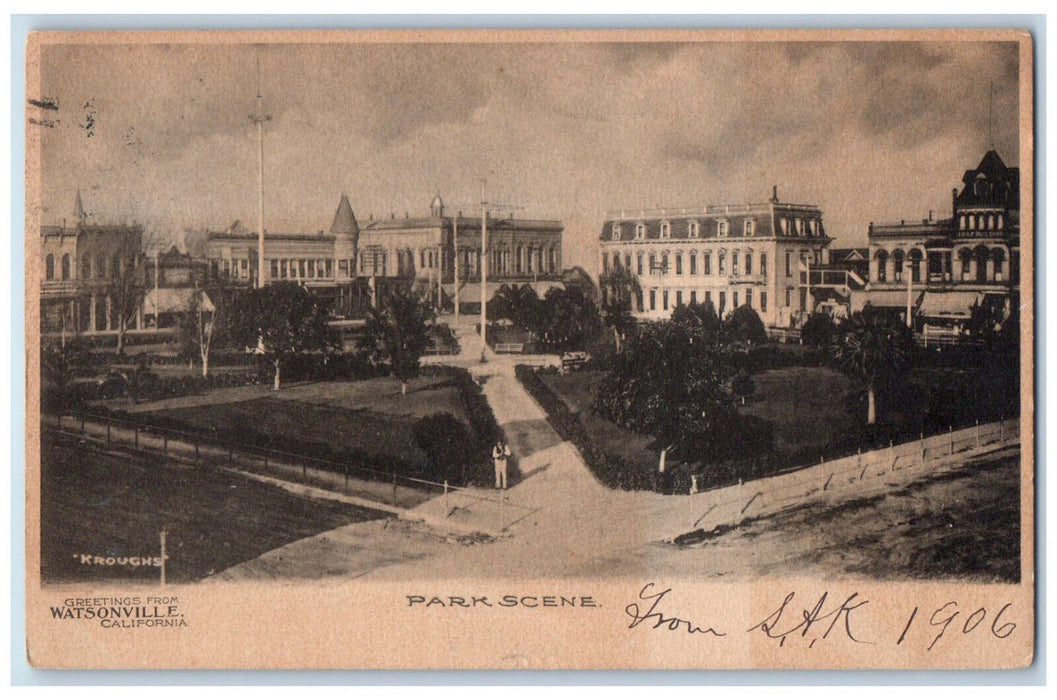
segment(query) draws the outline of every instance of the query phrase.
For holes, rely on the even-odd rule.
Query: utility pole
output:
[[[455,318],[454,323],[455,327],[459,327],[460,309],[459,259],[460,253],[458,243],[458,228],[459,210],[457,210],[453,219],[453,239],[454,261],[453,275],[454,281],[454,314]]]
[[[907,327],[913,329],[912,322],[912,266],[911,261],[908,255],[905,261],[905,273],[907,280],[906,316]]]
[[[264,288],[266,272],[265,267],[264,236],[264,161],[263,124],[271,120],[271,116],[263,114],[261,88],[261,75],[260,58],[258,54],[257,59],[257,81],[256,112],[248,118],[257,126],[258,146],[258,260],[257,288]]]

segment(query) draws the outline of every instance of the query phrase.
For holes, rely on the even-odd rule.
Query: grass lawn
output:
[[[183,467],[167,467],[126,455],[110,454],[72,440],[52,438],[42,450],[41,574],[45,582],[116,580],[157,581],[160,572],[152,567],[82,565],[79,554],[107,557],[158,556],[160,529],[167,528],[167,579],[174,582],[195,581],[293,541],[351,523],[386,517],[381,512],[294,495],[280,488],[231,473]]]
[[[399,381],[387,377],[350,382],[312,382],[288,387],[266,397],[237,401],[209,403],[208,398],[194,406],[164,408],[151,413],[171,417],[207,431],[215,427],[244,427],[247,433],[287,436],[302,442],[324,443],[337,450],[356,450],[371,454],[393,455],[415,464],[423,462],[427,457],[414,440],[412,430],[418,418],[445,411],[469,426],[467,415],[454,380],[445,376],[424,376],[411,380],[407,396],[401,396]]]
[[[774,428],[776,452],[792,454],[805,450],[820,449],[860,430],[859,421],[848,409],[858,391],[854,383],[842,374],[832,369],[816,367],[792,367],[764,371],[753,375],[757,391],[745,406],[738,406],[741,412],[768,421]],[[582,371],[565,374],[541,373],[540,378],[563,399],[572,411],[578,412],[585,427],[602,442],[608,452],[634,462],[656,465],[660,455],[648,447],[653,439],[619,427],[591,411],[596,390],[604,375],[602,371]]]

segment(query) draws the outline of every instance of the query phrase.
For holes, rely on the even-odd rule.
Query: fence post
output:
[[[1003,421],[999,421],[998,423],[999,429],[999,442],[1002,442],[1004,439],[1004,431],[1003,429],[1004,425]]]
[[[980,432],[979,421],[980,420],[976,419],[975,424],[975,445],[977,449],[980,447]]]
[[[505,513],[505,492],[506,494],[505,488],[500,490],[500,498],[499,521],[499,530],[500,534],[504,529]]]
[[[924,436],[922,431],[919,438],[920,454],[921,455],[920,460],[923,464],[925,461],[925,452],[926,452],[924,444]]]
[[[447,517],[450,513],[448,493],[449,493],[449,485],[448,480],[445,479],[443,484],[444,492],[444,503],[445,517]]]
[[[950,424],[949,426],[949,454],[952,455],[954,454],[953,427]]]
[[[394,470],[392,473],[392,505],[396,507],[397,497],[397,476]]]

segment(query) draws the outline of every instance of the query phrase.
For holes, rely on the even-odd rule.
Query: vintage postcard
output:
[[[1035,644],[1033,41],[1026,30],[847,31],[42,32],[27,43],[26,342],[26,622],[30,663],[39,668],[408,669],[1014,669],[1032,664]]]

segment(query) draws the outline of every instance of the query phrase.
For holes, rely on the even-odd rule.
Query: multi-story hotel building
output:
[[[641,292],[631,312],[641,319],[665,319],[680,304],[711,302],[722,317],[743,304],[755,309],[767,327],[788,327],[800,324],[813,307],[807,273],[811,266],[823,262],[823,253],[831,241],[825,233],[821,210],[815,205],[780,203],[776,187],[770,200],[759,204],[713,205],[692,209],[629,211],[609,212],[600,237],[599,269],[602,275],[619,268],[636,275]]]
[[[1011,303],[1019,303],[1019,168],[1006,166],[996,151],[989,150],[976,168],[964,171],[961,189],[952,189],[952,217],[942,219],[926,218],[895,223],[871,223],[869,229],[870,283],[859,307],[867,302],[876,307],[889,308],[905,320],[908,303],[917,329],[925,327],[962,327],[971,316],[972,306],[988,305],[1001,314],[1008,314]]]

